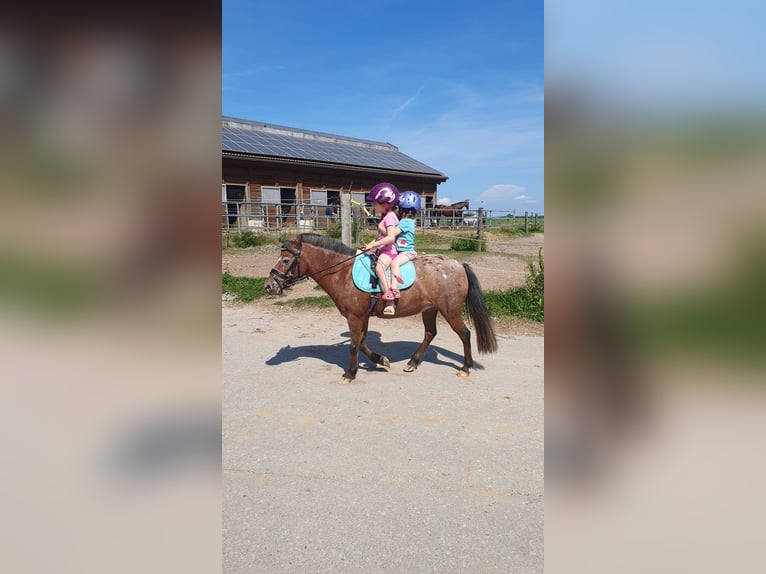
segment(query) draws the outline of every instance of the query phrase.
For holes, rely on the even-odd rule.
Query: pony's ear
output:
[[[291,251],[291,252],[298,246],[299,242],[296,237],[293,239],[287,239],[283,241],[282,245],[282,249],[284,250]]]

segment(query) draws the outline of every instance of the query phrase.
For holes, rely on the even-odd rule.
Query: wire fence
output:
[[[230,202],[222,202],[222,230],[229,233],[248,231],[260,234],[285,235],[291,232],[328,231],[334,226],[340,225],[339,207],[316,204],[270,203],[256,202]],[[415,225],[423,232],[438,230],[478,230],[480,213],[482,213],[481,227],[487,231],[540,230],[543,226],[543,216],[536,213],[517,214],[514,210],[477,210],[463,209],[435,208],[419,211]],[[355,233],[375,230],[379,219],[373,215],[371,207],[352,203],[351,218]]]

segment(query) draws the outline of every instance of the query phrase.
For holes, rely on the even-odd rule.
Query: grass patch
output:
[[[416,230],[415,239],[415,248],[417,252],[432,253],[455,254],[456,250],[452,247],[451,243],[453,239],[452,235],[446,236],[442,236],[435,232],[422,233]],[[372,242],[378,234],[366,231],[360,234],[360,239],[367,243]],[[470,236],[466,235],[454,241],[469,241],[476,242],[475,233]],[[467,251],[473,251],[473,249],[467,249]],[[486,251],[486,244],[483,250]]]
[[[335,305],[331,298],[326,295],[321,296],[315,296],[305,297],[289,300],[277,301],[273,304],[281,306],[289,306],[297,308],[333,308]]]
[[[518,220],[515,224],[509,224],[499,225],[498,227],[489,229],[490,231],[512,236],[528,236],[534,233],[539,233],[544,232],[544,223],[542,219],[538,219],[538,222],[535,226],[534,221],[530,219],[529,224],[529,231],[524,231],[523,218],[519,224]]]
[[[544,322],[544,311],[542,305],[542,300],[533,296],[525,287],[521,287],[502,291],[484,291],[484,298],[490,315],[498,317],[507,316],[513,316],[527,318],[540,322]]]
[[[529,274],[524,286],[501,291],[490,290],[483,293],[490,315],[498,317],[507,316],[521,317],[544,323],[544,260],[541,252],[539,252],[536,263],[530,259],[529,264]]]
[[[241,301],[251,301],[266,295],[265,287],[266,278],[256,278],[233,276],[227,272],[222,274],[222,293],[227,293],[236,295]]]
[[[485,240],[480,241],[475,238],[467,238],[453,239],[450,244],[450,249],[454,251],[480,251],[485,252],[487,248]]]
[[[277,239],[273,237],[265,235],[258,235],[250,231],[242,231],[231,235],[226,242],[226,247],[232,245],[240,248],[244,248],[278,243]]]

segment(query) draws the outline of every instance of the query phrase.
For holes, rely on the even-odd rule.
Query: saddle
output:
[[[373,267],[372,258],[369,254],[359,256],[355,259],[352,274],[353,280],[356,287],[360,290],[369,293],[380,293],[381,290],[378,284],[378,279]],[[411,260],[401,265],[400,270],[404,284],[393,285],[400,290],[405,290],[413,285],[416,278],[416,273],[414,264]],[[389,281],[391,280],[390,267],[386,271]]]

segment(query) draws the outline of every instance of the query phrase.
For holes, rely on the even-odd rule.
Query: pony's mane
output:
[[[347,256],[352,256],[356,254],[356,249],[348,246],[336,240],[317,234],[305,233],[307,234],[300,234],[299,236],[302,242]]]

